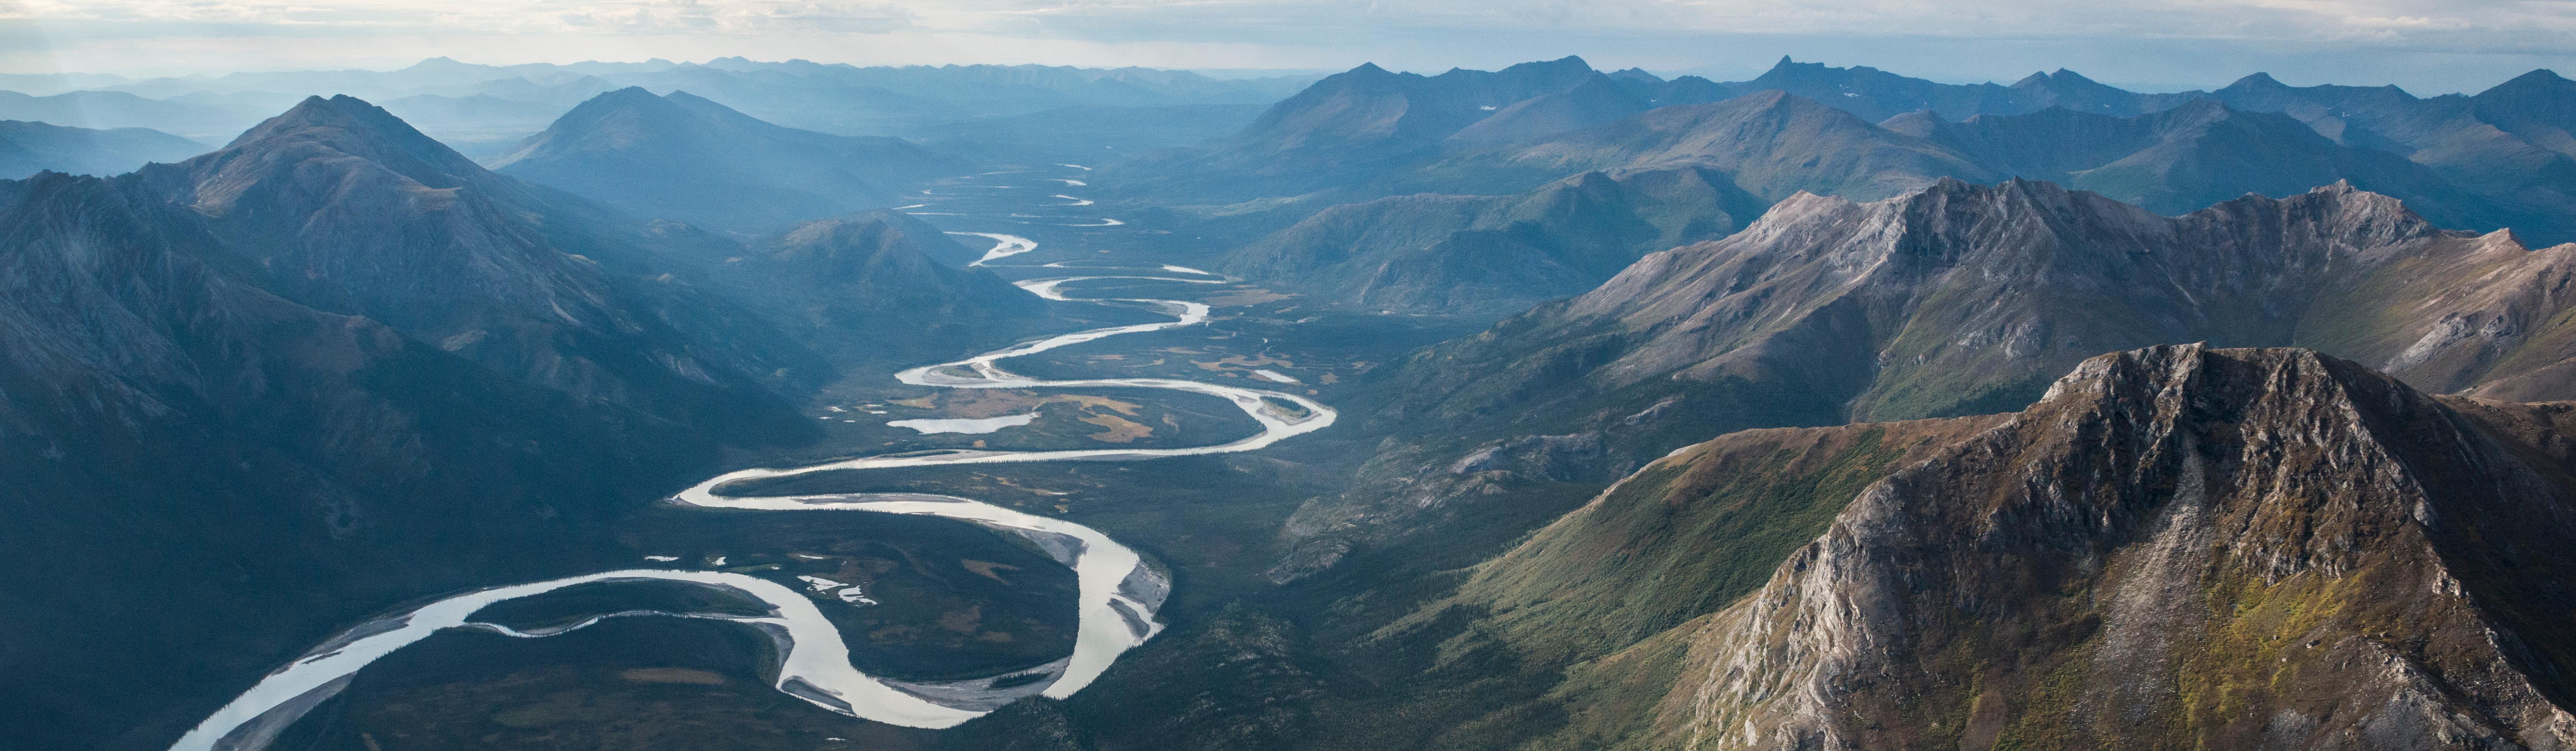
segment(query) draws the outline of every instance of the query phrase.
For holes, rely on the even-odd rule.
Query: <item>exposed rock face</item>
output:
[[[1688,660],[1637,748],[1889,748],[1914,747],[2563,748],[2576,741],[2576,717],[2568,716],[2571,599],[2555,577],[2576,561],[2559,541],[2576,531],[2576,500],[2564,460],[2566,407],[2438,400],[2355,364],[2301,350],[2219,350],[2173,345],[2089,359],[2038,403],[2002,425],[1869,486],[1816,541],[1794,552],[1757,594],[1687,626]]]
[[[1523,195],[1506,197],[1423,195],[1396,197],[1334,207],[1230,254],[1218,268],[1237,277],[1270,279],[1354,308],[1451,315],[1506,315],[1543,300],[1575,295],[1592,288],[1647,252],[1725,235],[1759,214],[1764,203],[1738,190],[1725,175],[1701,168],[1621,174],[1586,173]]]
[[[1421,483],[1483,442],[1523,435],[1605,431],[1607,468],[1657,455],[1732,429],[2000,412],[2029,403],[2055,374],[2095,352],[2170,342],[2312,346],[2386,369],[2426,390],[2552,399],[2576,396],[2562,377],[2574,246],[2529,251],[2504,232],[2475,236],[2436,229],[2388,198],[2337,186],[2286,199],[2244,198],[2181,217],[2162,217],[2103,197],[2021,180],[1988,187],[1949,181],[1902,198],[1869,204],[1812,196],[1794,197],[1736,236],[1648,256],[1591,293],[1506,320],[1485,334],[1440,345],[1398,365],[1377,387],[1390,399],[1377,425],[1443,426],[1378,457],[1351,492],[1301,509],[1291,537],[1404,534],[1421,510],[1494,494],[1424,490]],[[1293,558],[1283,576],[1318,564],[1323,558]]]
[[[500,173],[569,191],[645,218],[675,219],[719,230],[752,233],[779,231],[798,222],[893,205],[897,192],[912,182],[957,174],[961,166],[896,138],[837,136],[774,125],[684,91],[658,97],[638,86],[600,94],[561,116],[552,126],[493,163]]]

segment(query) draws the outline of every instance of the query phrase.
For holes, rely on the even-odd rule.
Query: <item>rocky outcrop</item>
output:
[[[2220,350],[2174,345],[2090,359],[2012,420],[1868,487],[1817,540],[1793,553],[1757,594],[1688,626],[1688,659],[1639,748],[1841,748],[2074,746],[2300,748],[2563,748],[2576,741],[2576,720],[2566,712],[2571,649],[2564,623],[2576,606],[2555,580],[2576,559],[2554,542],[2576,531],[2576,498],[2561,456],[2536,448],[2563,445],[2564,406],[2444,402],[2355,364],[2303,350]]]
[[[2576,407],[2429,396],[2357,364],[2301,349],[2217,349],[2181,344],[2110,354],[2083,361],[2034,406],[2013,415],[1736,432],[1658,459],[1494,559],[1469,569],[1452,591],[1370,631],[1357,656],[1413,669],[1389,714],[1436,721],[1435,745],[1536,749],[1927,748],[2565,748],[2575,736],[2575,641],[2563,627],[2576,605],[2558,579],[2576,557],[2555,542],[2576,531]],[[1442,688],[1466,680],[1516,690],[1513,702],[1456,702]],[[1381,645],[1430,645],[1441,658],[1410,663]],[[1410,582],[1348,600],[1346,608],[1421,585]]]

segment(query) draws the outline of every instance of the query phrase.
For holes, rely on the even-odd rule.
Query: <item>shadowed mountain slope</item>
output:
[[[347,622],[406,600],[467,587],[608,569],[636,560],[607,529],[642,503],[712,470],[722,448],[810,441],[815,428],[788,405],[842,363],[953,355],[1018,331],[1038,301],[985,272],[949,269],[925,253],[969,254],[936,230],[895,213],[815,224],[755,252],[678,222],[642,223],[570,195],[488,172],[376,107],[347,97],[307,100],[213,153],[104,180],[51,173],[0,183],[0,462],[0,546],[44,560],[85,562],[0,591],[1,626],[21,636],[0,647],[0,692],[32,717],[17,727],[34,747],[160,748],[216,708],[224,686],[243,686]]]
[[[379,109],[352,98],[314,99],[253,129],[222,150],[135,176],[206,217],[228,251],[262,272],[261,285],[291,300],[320,310],[366,317],[510,376],[587,399],[615,403],[671,419],[732,431],[786,418],[782,401],[767,390],[818,380],[827,365],[750,313],[669,273],[684,267],[676,253],[724,253],[723,247],[669,248],[634,222],[567,195],[488,172]]]
[[[558,118],[552,126],[492,163],[498,172],[571,192],[643,217],[677,219],[716,230],[767,233],[797,222],[892,205],[906,185],[959,172],[959,165],[895,138],[838,136],[777,126],[682,91],[658,97],[638,86],[604,93]]]
[[[586,551],[607,550],[606,519],[714,461],[713,442],[676,424],[506,377],[370,319],[315,310],[264,290],[261,269],[237,256],[204,218],[134,176],[114,181],[47,174],[18,185],[24,197],[0,216],[0,450],[0,545],[30,560],[81,562],[17,578],[0,592],[0,626],[13,635],[0,654],[0,693],[21,712],[14,742],[45,748],[161,748],[223,701],[205,686],[245,685],[346,621],[422,594],[611,564]]]

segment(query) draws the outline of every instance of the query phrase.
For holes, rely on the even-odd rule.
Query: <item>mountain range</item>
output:
[[[441,57],[392,71],[344,70],[257,72],[143,79],[90,75],[0,77],[0,117],[90,128],[145,127],[217,144],[308,95],[365,97],[475,158],[494,157],[540,130],[577,104],[607,92],[638,85],[658,92],[689,91],[771,122],[842,135],[887,135],[917,138],[949,134],[953,123],[1090,106],[1127,112],[1175,107],[1218,107],[1228,131],[1313,79],[1307,75],[1223,80],[1184,71],[1020,65],[862,67],[804,61],[761,62],[735,57],[696,63],[671,62],[478,65]],[[1140,117],[1127,134],[1147,149],[1196,142],[1201,126]],[[1074,149],[1071,138],[1041,130],[1015,134],[1014,145],[1059,153]],[[1085,142],[1082,159],[1095,159],[1101,147]]]
[[[2576,85],[2540,70],[2476,95],[2419,99],[2394,88],[2288,87],[2259,74],[2217,91],[2145,95],[2120,91],[2067,71],[2035,75],[2012,86],[1939,84],[1863,68],[1840,69],[1787,61],[1752,82],[1718,83],[1687,77],[1668,82],[1637,70],[1608,75],[1571,58],[1490,72],[1456,71],[1426,78],[1367,66],[1327,78],[1221,142],[1119,162],[1099,179],[1106,191],[1144,202],[1195,201],[1221,205],[1175,217],[1170,229],[1219,236],[1278,232],[1236,256],[1272,258],[1299,241],[1288,225],[1342,206],[1420,193],[1524,197],[1578,174],[1703,168],[1767,203],[1805,192],[1875,201],[1949,178],[1988,183],[2014,178],[2055,181],[2175,216],[2249,193],[2280,198],[2339,181],[2404,200],[2412,211],[2445,228],[2485,231],[2507,227],[2544,244],[2576,239],[2563,196],[2576,195],[2576,171],[2563,164]],[[1363,289],[1365,276],[1346,274],[1328,281],[1288,279],[1311,288]],[[1241,262],[1244,269],[1321,267],[1333,260]],[[1546,297],[1557,288],[1542,285],[1506,292],[1496,302]],[[1563,233],[1606,217],[1579,217],[1544,231]],[[1497,259],[1459,259],[1450,264],[1494,263]]]
[[[2309,346],[2383,369],[2422,389],[2525,401],[2569,398],[2566,289],[2576,245],[2530,250],[2509,231],[2478,234],[2438,229],[2392,199],[2339,184],[2282,200],[2249,196],[2176,218],[2047,183],[2015,180],[1989,186],[1951,180],[1873,204],[1802,193],[1733,236],[1648,255],[1593,291],[1508,318],[1484,333],[1431,347],[1374,374],[1374,424],[1412,437],[1372,459],[1352,489],[1308,503],[1288,527],[1299,548],[1276,573],[1289,578],[1446,518],[1478,513],[1473,500],[1514,484],[1605,482],[1676,447],[1735,429],[1942,417],[2006,411],[2037,398],[2053,376],[2094,353],[2176,341],[2236,346]]]

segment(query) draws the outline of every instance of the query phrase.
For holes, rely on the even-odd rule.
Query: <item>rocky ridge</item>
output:
[[[2250,346],[2309,345],[2386,369],[2425,390],[2538,398],[2571,397],[2558,373],[2572,248],[2527,249],[2506,232],[2477,235],[2439,230],[2391,199],[2338,185],[2288,199],[2244,198],[2181,217],[2163,217],[2099,196],[2021,180],[1985,187],[1951,180],[1898,199],[1867,204],[1811,195],[1784,201],[1752,226],[1726,239],[1649,255],[1595,291],[1505,320],[1484,334],[1433,347],[1398,365],[1369,387],[1387,399],[1379,425],[1440,425],[1439,440],[1392,438],[1351,490],[1301,508],[1285,534],[1315,552],[1294,554],[1278,573],[1288,578],[1454,511],[1444,506],[1509,495],[1514,483],[1605,482],[1670,450],[1733,429],[1995,413],[2030,403],[2054,375],[2093,353],[2179,340]],[[1441,471],[1480,447],[1520,436],[1599,433],[1605,460],[1586,473],[1545,478]]]
[[[2563,709],[2571,648],[2561,624],[2575,605],[2552,578],[2574,561],[2552,541],[2572,532],[2564,405],[2523,405],[2429,397],[2353,363],[2299,350],[2226,350],[2174,345],[2089,359],[2012,420],[1873,484],[1751,597],[1684,627],[1689,655],[1639,747],[1715,748],[2096,745],[2388,748],[2561,748],[2576,740],[2576,720]]]

